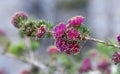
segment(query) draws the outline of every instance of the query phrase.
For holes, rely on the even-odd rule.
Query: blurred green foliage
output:
[[[9,52],[17,56],[22,56],[23,51],[26,49],[24,42],[20,41],[22,42],[20,42],[16,45],[10,45],[8,49]]]

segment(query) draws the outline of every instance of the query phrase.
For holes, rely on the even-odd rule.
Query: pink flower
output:
[[[77,16],[72,18],[68,21],[69,25],[74,26],[78,26],[82,24],[84,20],[84,17],[82,16]]]
[[[46,27],[43,25],[42,24],[38,30],[37,35],[38,37],[42,37],[44,34],[46,30]]]
[[[55,46],[52,46],[48,47],[48,52],[51,54],[55,54],[59,52],[57,47]]]
[[[89,58],[85,58],[82,63],[82,65],[79,70],[80,73],[82,73],[90,71],[92,68],[91,63]]]
[[[14,14],[16,15],[13,15],[11,22],[14,26],[18,28],[19,27],[18,23],[22,20],[24,20],[28,18],[28,16],[25,12],[21,11],[16,13]]]
[[[80,35],[78,31],[75,29],[71,29],[67,31],[67,35],[70,40],[77,40]]]
[[[65,32],[66,28],[66,24],[60,23],[62,24],[57,25],[54,29],[54,34],[55,38],[59,38],[63,36]]]

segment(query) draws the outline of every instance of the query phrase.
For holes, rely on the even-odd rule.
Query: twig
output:
[[[85,40],[88,40],[100,43],[105,44],[105,45],[114,47],[120,49],[120,46],[109,42],[107,42],[100,40],[89,37],[85,37]]]

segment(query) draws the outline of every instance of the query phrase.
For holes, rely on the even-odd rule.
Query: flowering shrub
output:
[[[34,52],[39,46],[39,44],[36,40],[41,41],[42,38],[54,38],[55,42],[55,45],[48,47],[48,53],[52,54],[52,58],[53,57],[55,58],[54,61],[54,62],[60,60],[59,58],[65,59],[66,60],[61,60],[64,61],[59,63],[66,64],[66,67],[64,68],[68,68],[68,67],[72,69],[72,62],[68,61],[68,59],[62,57],[59,53],[73,55],[78,55],[82,53],[78,53],[83,49],[81,49],[82,45],[80,44],[84,41],[88,41],[86,40],[97,42],[103,44],[98,46],[98,51],[100,47],[100,50],[105,49],[105,52],[108,53],[110,53],[106,50],[109,49],[112,47],[113,49],[120,49],[120,36],[117,37],[118,44],[113,43],[111,42],[107,42],[93,38],[89,36],[89,28],[84,25],[83,24],[85,18],[83,16],[79,16],[73,17],[70,19],[69,19],[67,23],[60,23],[54,27],[53,26],[53,25],[45,20],[40,20],[36,21],[32,19],[30,19],[28,15],[24,12],[17,12],[12,18],[11,23],[17,28],[18,28],[20,33],[23,38],[24,39],[29,41],[29,43],[26,43],[26,47],[23,42],[21,42],[17,45],[9,45],[7,49],[8,49],[7,51],[12,54],[18,57],[23,60],[23,57],[25,57],[25,55],[24,54],[28,51],[30,51]],[[88,57],[89,58],[84,58],[84,59],[80,68],[79,71],[81,73],[89,72],[89,71],[93,70],[92,67],[91,59]],[[99,63],[97,69],[101,71],[101,70],[105,72],[106,74],[110,74],[110,69],[108,68],[110,65],[110,63],[108,61],[104,60],[103,61]],[[112,59],[115,64],[118,64],[120,61],[120,55],[118,51],[116,50],[115,50]],[[37,65],[40,68],[45,69],[45,67],[43,66],[38,65],[38,62],[36,65],[36,62],[37,61],[32,60],[32,61],[27,58],[24,58],[25,62],[26,61],[29,63],[31,63],[36,66]],[[95,57],[96,57],[96,53],[93,53],[92,56]],[[50,65],[51,68],[56,67]],[[28,53],[31,55],[31,52]],[[56,57],[60,56],[57,59]],[[106,45],[106,47],[104,46],[102,45]],[[68,62],[70,63],[66,63],[66,61]],[[0,32],[1,34],[3,33],[1,32]],[[26,50],[29,49],[31,50]],[[36,41],[34,41],[35,39]],[[55,54],[54,56],[53,55],[54,54]],[[57,54],[59,55],[55,55]],[[55,68],[54,70],[56,70]],[[102,47],[104,48],[101,48]]]

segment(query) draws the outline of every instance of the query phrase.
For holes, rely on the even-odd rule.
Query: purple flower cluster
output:
[[[15,13],[15,15],[13,15],[11,22],[15,27],[18,27],[18,24],[21,19],[23,20],[27,19],[28,17],[28,15],[24,12],[20,11],[20,12]],[[19,17],[20,19],[18,19]]]
[[[113,57],[112,59],[116,65],[117,64],[120,62],[120,53],[116,52],[113,54]]]
[[[69,25],[74,26],[78,26],[82,24],[84,20],[84,17],[82,16],[77,16],[72,18],[68,21]]]
[[[37,35],[38,37],[42,37],[44,34],[46,30],[46,29],[45,25],[41,25],[39,29],[38,30]]]
[[[75,28],[72,26],[80,26],[84,19],[84,17],[80,16],[75,16],[77,17],[73,17],[73,18],[69,20],[68,25],[61,23],[56,26],[55,26],[54,30],[54,34],[56,41],[57,42],[55,42],[58,49],[62,52],[69,54],[75,54],[79,53],[80,49],[79,51],[80,48],[79,44],[80,32]]]
[[[79,72],[82,73],[90,71],[92,69],[91,62],[89,58],[85,58],[82,63],[81,68],[80,66]]]

